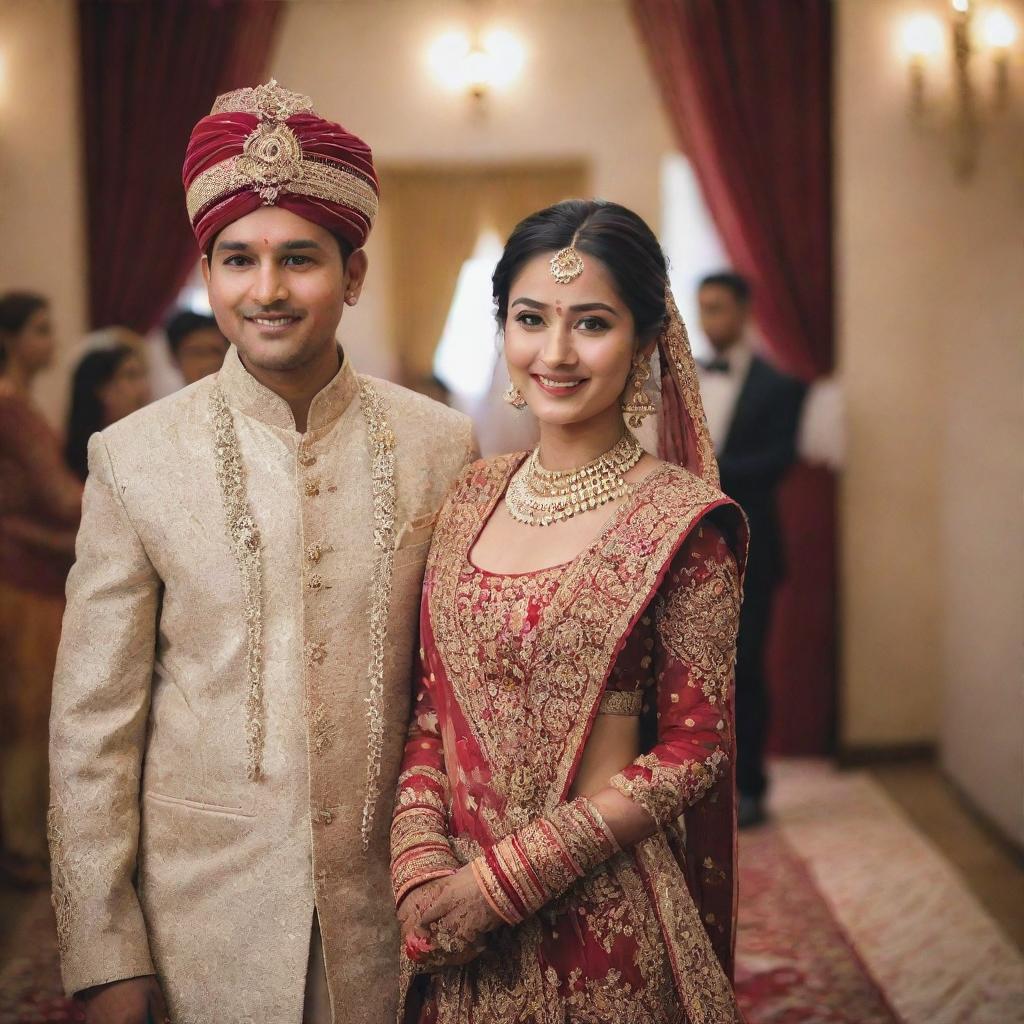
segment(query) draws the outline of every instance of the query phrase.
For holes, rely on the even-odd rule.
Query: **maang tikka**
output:
[[[645,389],[645,385],[652,373],[649,359],[639,353],[633,357],[632,370],[627,389],[632,388],[633,393],[621,408],[630,428],[639,428],[645,418],[656,411],[653,402]]]
[[[569,284],[582,274],[585,266],[580,255],[571,244],[557,253],[550,261],[550,271],[553,278],[560,284]]]

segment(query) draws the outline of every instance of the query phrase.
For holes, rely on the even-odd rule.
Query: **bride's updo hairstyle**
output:
[[[520,222],[510,236],[492,277],[492,290],[499,330],[505,330],[511,286],[527,262],[542,254],[553,256],[564,248],[572,246],[585,258],[590,256],[601,261],[610,273],[617,291],[633,316],[640,346],[653,341],[662,327],[666,317],[667,262],[656,237],[644,220],[632,211],[616,203],[600,200],[573,199],[560,202],[531,215]]]

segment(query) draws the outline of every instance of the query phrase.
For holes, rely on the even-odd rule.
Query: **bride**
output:
[[[492,279],[512,387],[505,399],[537,416],[541,440],[534,452],[475,462],[453,488],[438,518],[424,583],[419,674],[392,829],[392,876],[404,941],[405,1019],[426,1024],[545,1024],[564,1021],[666,1024],[740,1021],[730,981],[735,933],[735,849],[732,682],[746,532],[742,512],[720,492],[684,326],[668,289],[666,260],[652,231],[636,214],[614,203],[573,200],[539,211],[515,227]],[[659,459],[646,452],[628,429],[657,414]],[[660,410],[646,388],[655,353],[660,371]]]

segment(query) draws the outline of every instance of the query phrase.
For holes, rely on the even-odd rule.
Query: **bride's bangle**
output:
[[[613,834],[596,808],[585,796],[558,806],[547,818],[540,818],[486,850],[473,863],[474,876],[488,902],[498,915],[509,924],[517,924],[566,891],[576,880],[585,876],[620,850]]]
[[[393,820],[391,835],[391,877],[396,907],[400,906],[408,893],[425,882],[455,873],[461,866],[452,849],[444,817],[432,811],[416,808],[399,813]]]

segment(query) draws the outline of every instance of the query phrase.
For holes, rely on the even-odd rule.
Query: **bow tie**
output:
[[[727,358],[722,357],[718,357],[701,363],[702,367],[707,373],[720,373],[727,374],[730,370],[730,364]]]

